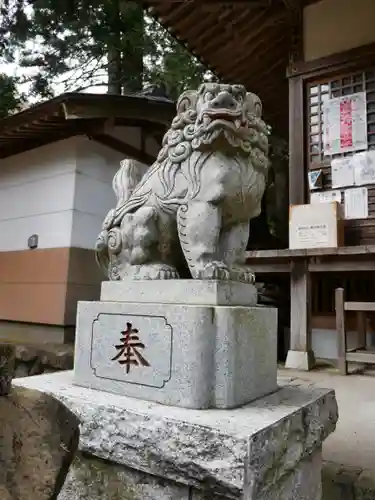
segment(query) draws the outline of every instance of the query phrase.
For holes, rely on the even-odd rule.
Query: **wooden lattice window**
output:
[[[306,96],[306,148],[306,165],[308,169],[323,169],[323,190],[329,190],[331,186],[331,159],[354,154],[352,152],[328,156],[324,155],[324,119],[323,108],[326,100],[359,92],[366,92],[367,130],[368,149],[375,149],[375,68],[339,76],[322,78],[318,81],[308,83],[305,88]],[[375,185],[368,185],[368,200],[369,218],[360,220],[345,220],[345,245],[375,244]]]
[[[375,69],[337,77],[331,78],[308,84],[307,89],[307,144],[308,148],[307,155],[307,161],[310,169],[318,168],[322,166],[329,166],[332,158],[348,155],[354,153],[347,153],[330,156],[324,156],[323,151],[323,110],[324,102],[332,98],[339,97],[365,91],[366,92],[367,106],[368,140],[369,149],[375,149]]]

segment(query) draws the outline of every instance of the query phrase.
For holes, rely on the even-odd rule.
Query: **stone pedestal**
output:
[[[85,455],[85,462],[77,460],[58,500],[85,500],[89,498],[104,500],[115,498],[136,498],[140,500],[298,500],[321,500],[321,450],[324,439],[334,430],[337,419],[337,405],[333,391],[307,387],[283,386],[276,392],[240,408],[229,410],[193,410],[167,406],[76,386],[69,371],[14,380],[14,384],[51,393],[79,417],[82,423],[80,449]],[[106,460],[102,467],[95,457]],[[93,477],[86,477],[90,470],[94,470]]]
[[[74,377],[74,383],[80,386],[101,390],[169,405],[196,409],[237,407],[277,390],[276,372],[277,360],[277,309],[256,306],[256,291],[253,285],[240,283],[190,280],[129,282],[104,282],[100,302],[80,302],[78,309]]]

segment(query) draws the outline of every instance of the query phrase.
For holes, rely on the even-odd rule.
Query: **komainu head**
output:
[[[250,156],[255,168],[266,172],[268,165],[268,133],[266,124],[262,119],[262,106],[259,97],[252,93],[246,91],[245,86],[214,83],[204,83],[195,91],[186,91],[180,97],[177,103],[177,113],[172,123],[171,129],[166,133],[163,142],[163,147],[157,160],[162,161],[167,155],[174,162],[182,161],[193,151],[213,151],[220,150],[228,154],[238,154]]]

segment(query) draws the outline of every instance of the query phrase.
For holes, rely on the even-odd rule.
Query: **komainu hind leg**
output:
[[[154,280],[177,279],[179,275],[176,269],[168,259],[169,257],[167,249],[168,245],[168,231],[164,231],[160,232],[161,217],[153,207],[142,207],[133,214],[129,214],[124,217],[121,229],[122,233],[122,250],[120,256],[128,263],[124,268],[125,272],[122,278],[126,277],[136,280]]]
[[[196,201],[180,207],[177,215],[178,233],[182,249],[192,277],[196,279],[205,279],[230,280],[230,271],[225,263],[219,259],[219,239],[221,224],[221,212],[219,207],[209,203]]]

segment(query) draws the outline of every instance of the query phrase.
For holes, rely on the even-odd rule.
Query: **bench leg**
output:
[[[338,368],[341,375],[347,375],[347,370],[346,353],[347,349],[346,336],[345,320],[344,299],[344,289],[338,288],[335,292],[335,298],[336,320],[337,339],[338,351]]]
[[[357,311],[357,325],[358,339],[359,347],[361,348],[365,348],[367,347],[366,330],[366,316],[365,312],[361,311]]]

